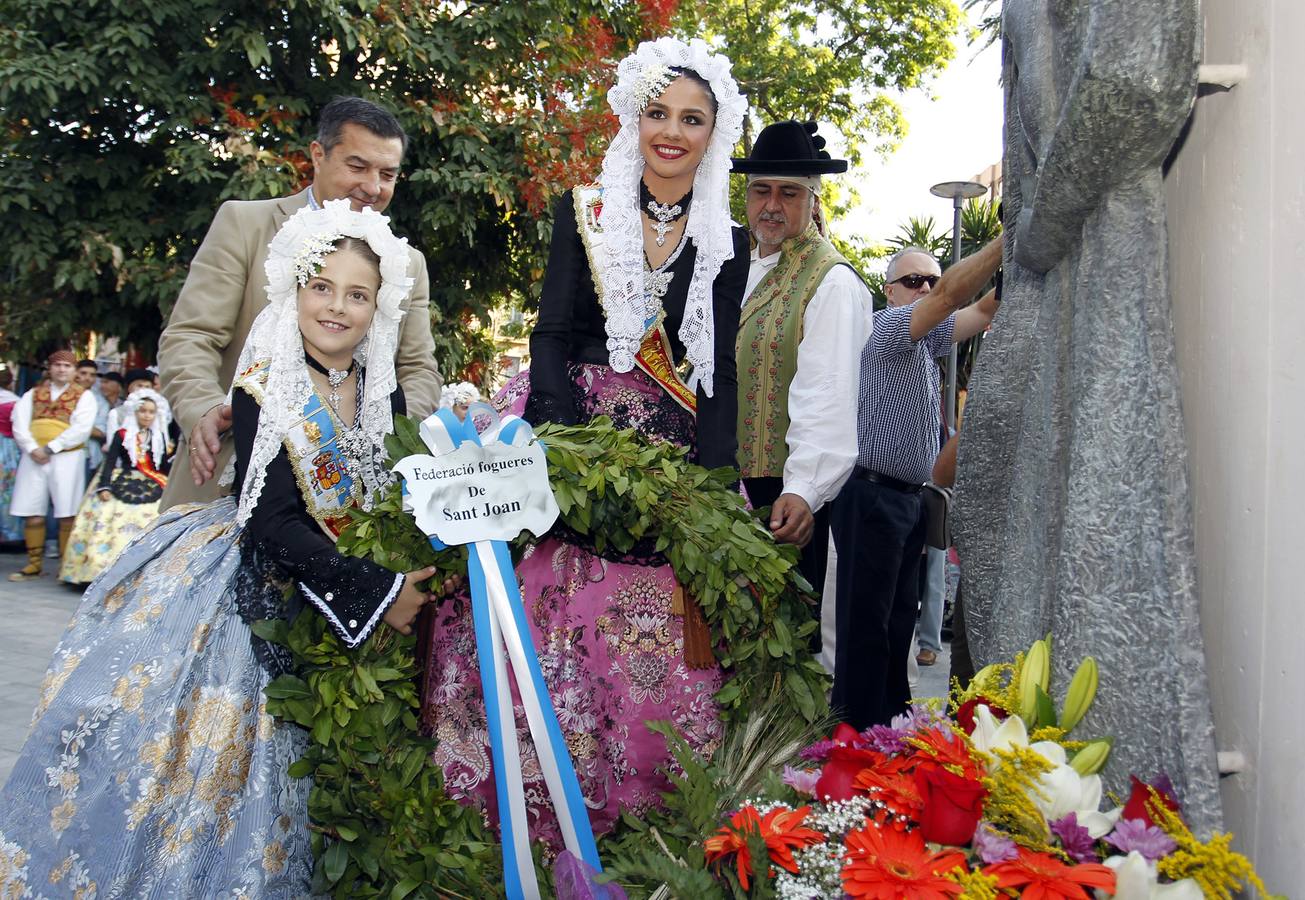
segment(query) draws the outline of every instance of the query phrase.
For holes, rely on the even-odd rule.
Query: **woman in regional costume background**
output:
[[[688,44],[667,38],[642,46],[621,64],[609,100],[622,125],[604,159],[600,184],[568,191],[558,202],[537,327],[531,337],[532,369],[509,382],[495,404],[532,422],[582,423],[601,415],[654,441],[672,441],[692,448],[695,461],[707,467],[736,466],[734,337],[749,264],[746,231],[731,226],[728,204],[729,157],[741,133],[747,106],[729,72],[731,63],[698,40]],[[540,662],[597,834],[610,830],[622,809],[637,811],[657,802],[669,783],[656,769],[668,762],[663,739],[647,731],[645,720],[669,720],[697,749],[709,751],[722,734],[714,695],[722,682],[702,616],[690,599],[687,610],[668,563],[648,546],[626,556],[598,555],[587,541],[558,525],[521,560],[516,571]],[[471,800],[493,813],[496,807],[470,605],[465,595],[443,602],[431,625],[424,722],[439,742],[436,752],[450,795]],[[517,715],[532,836],[560,849],[561,841],[524,718]],[[686,361],[693,367],[692,384],[681,382],[674,365]],[[686,660],[685,611],[690,618],[690,652]]]
[[[297,897],[309,894],[313,863],[307,816],[311,780],[290,778],[287,768],[306,748],[303,730],[267,716],[262,689],[286,666],[278,651],[252,636],[251,621],[288,616],[283,585],[293,583],[292,603],[312,605],[353,648],[383,621],[405,633],[426,597],[415,585],[434,570],[398,574],[336,552],[331,530],[345,505],[359,501],[384,478],[382,442],[404,402],[393,371],[401,302],[411,286],[406,243],[392,236],[385,218],[369,210],[354,214],[343,199],[290,217],[272,242],[268,262],[270,304],[256,320],[241,357],[232,397],[238,497],[171,509],[123,552],[87,591],[45,678],[31,733],[0,796],[0,869],[13,896],[82,895],[164,898],[196,896]],[[346,476],[332,491],[298,479],[321,453],[330,453]]]
[[[90,486],[74,524],[60,568],[60,580],[75,584],[89,583],[117,557],[130,540],[151,524],[158,514],[158,503],[167,484],[167,472],[170,467],[170,447],[167,434],[171,416],[167,402],[153,389],[141,389],[129,397],[121,414],[122,427],[113,434],[98,475]]]
[[[15,544],[23,541],[23,521],[9,514],[9,509],[16,473],[22,454],[13,436],[12,423],[13,409],[20,397],[12,391],[13,375],[9,369],[0,367],[0,544]]]

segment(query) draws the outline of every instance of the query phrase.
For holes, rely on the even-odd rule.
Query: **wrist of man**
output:
[[[813,485],[803,482],[785,482],[782,493],[798,496],[805,502],[813,515],[823,504],[818,492]]]

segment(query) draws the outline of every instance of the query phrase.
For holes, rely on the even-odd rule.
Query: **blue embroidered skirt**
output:
[[[307,736],[300,728],[275,721],[265,712],[263,690],[271,676],[254,655],[250,628],[237,610],[237,588],[243,563],[233,501],[225,498],[210,505],[173,508],[131,543],[89,587],[45,677],[30,733],[0,798],[0,874],[7,874],[4,896],[193,897],[298,897],[308,895],[313,863],[307,824],[308,779],[290,779],[287,767],[303,753]]]

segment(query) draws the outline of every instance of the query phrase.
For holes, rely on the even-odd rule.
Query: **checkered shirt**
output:
[[[913,484],[927,482],[939,451],[941,399],[940,376],[935,358],[948,354],[956,319],[951,315],[916,343],[910,340],[910,322],[914,305],[884,309],[874,314],[873,333],[862,352],[858,420],[858,466]]]

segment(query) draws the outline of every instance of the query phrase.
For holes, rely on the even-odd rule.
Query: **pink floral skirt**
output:
[[[722,736],[714,695],[723,682],[720,668],[689,669],[683,659],[682,617],[671,612],[675,578],[669,565],[658,559],[605,558],[575,541],[550,535],[526,552],[516,571],[535,648],[597,834],[609,832],[623,809],[637,814],[657,802],[670,783],[658,770],[671,763],[664,739],[645,728],[647,721],[669,721],[696,749],[709,753]],[[434,760],[444,769],[449,795],[481,807],[496,822],[496,799],[470,603],[465,595],[445,600],[432,620],[423,723],[438,742]],[[571,369],[581,416],[611,415],[619,427],[635,426],[653,439],[692,442],[692,417],[675,406],[662,389],[640,372],[616,373],[604,366],[574,365]],[[515,705],[532,837],[559,851],[563,845],[518,697]],[[528,372],[514,378],[494,402],[503,410],[521,414],[529,392]]]

